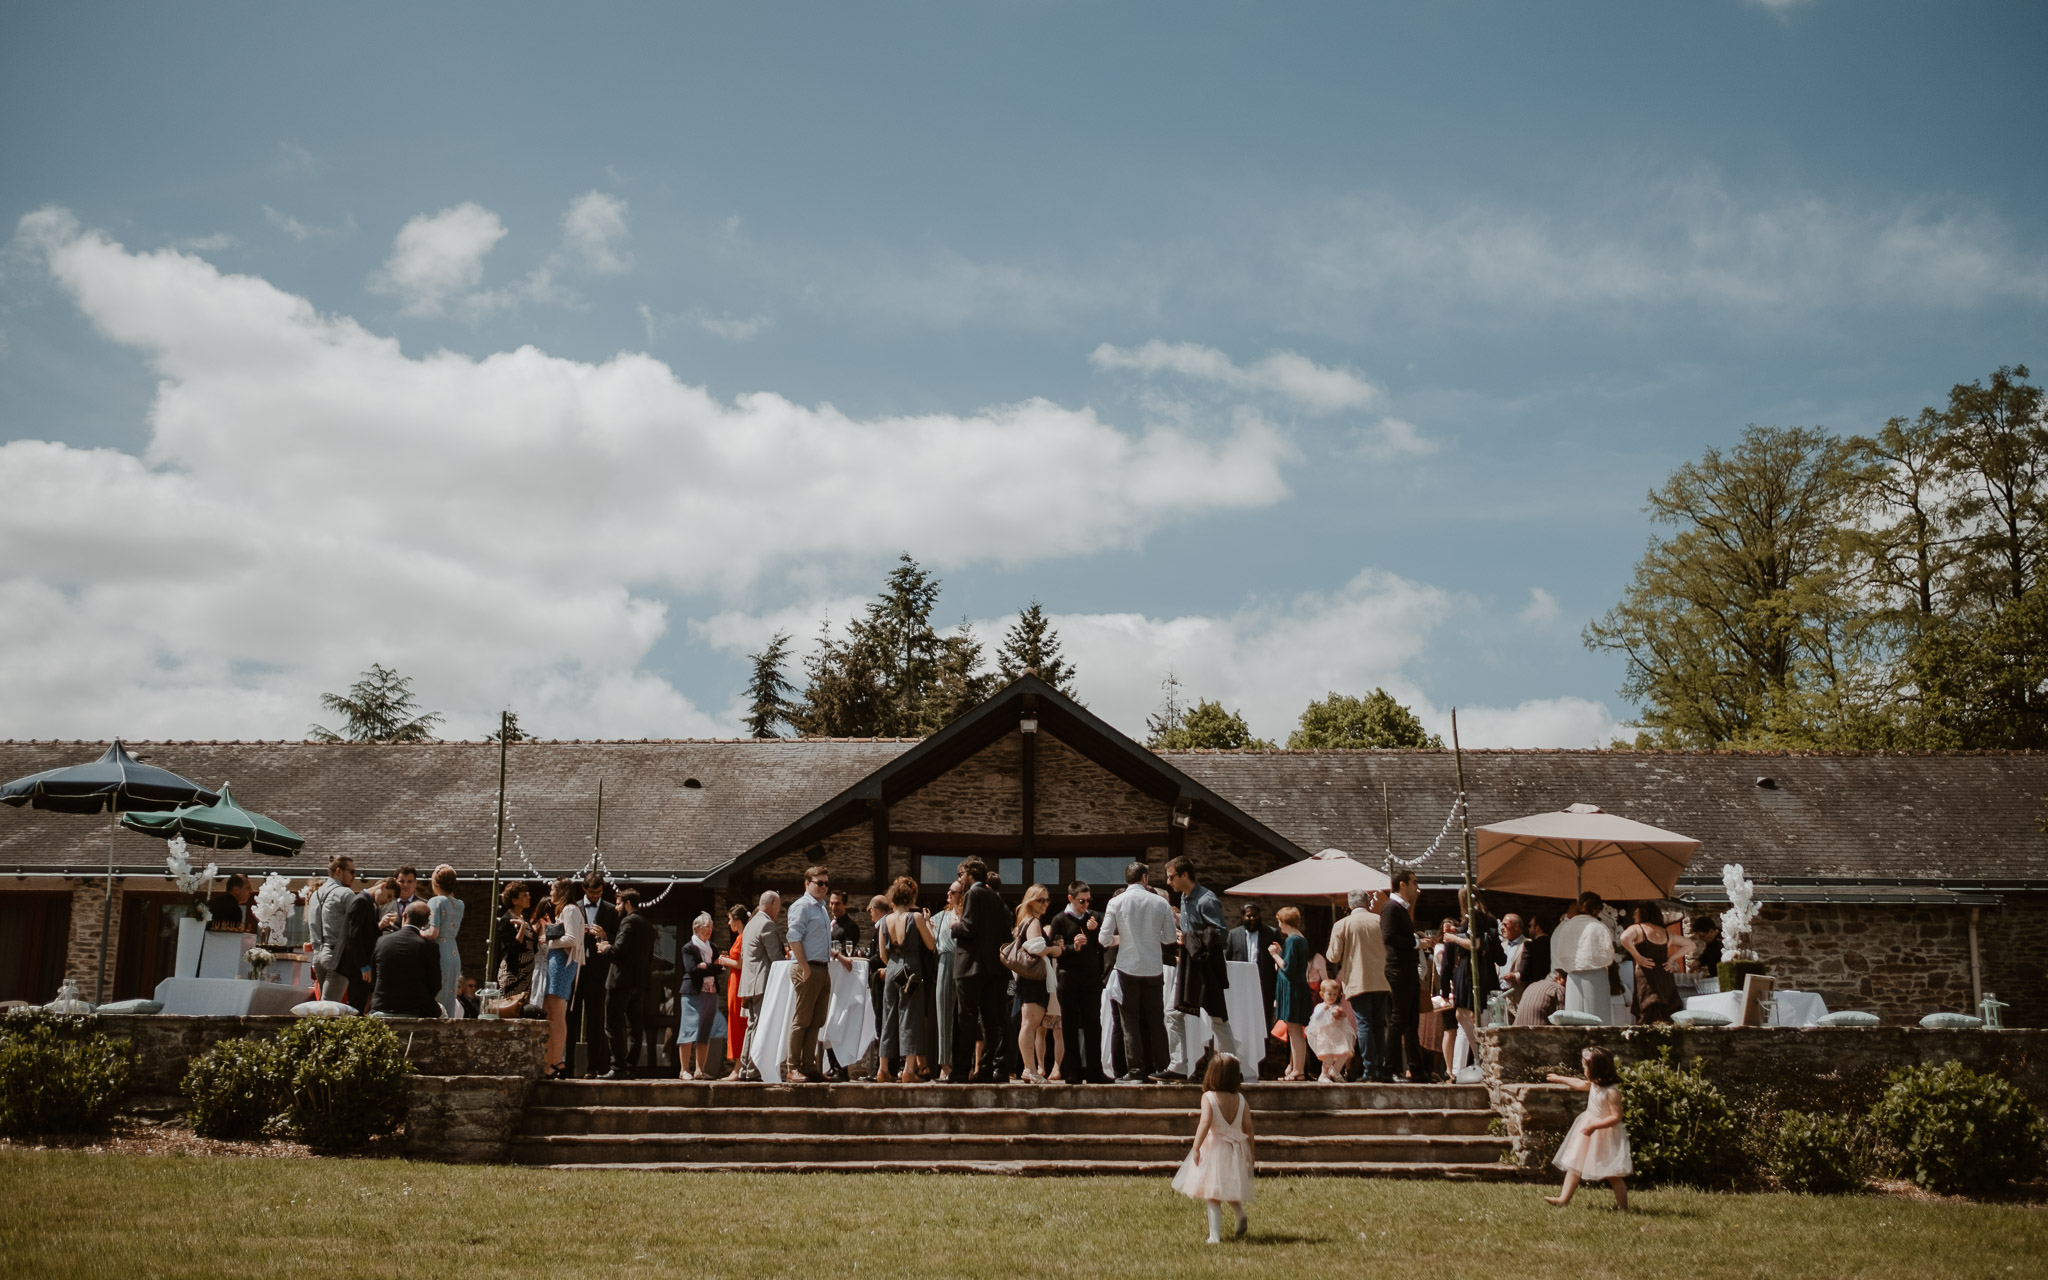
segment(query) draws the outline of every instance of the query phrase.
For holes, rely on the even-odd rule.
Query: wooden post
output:
[[[510,711],[503,711],[501,715],[497,805],[493,871],[490,896],[487,902],[486,939],[486,962],[479,992],[480,1002],[479,1020],[496,1020],[498,1015],[490,1008],[490,997],[503,995],[496,986],[495,975],[497,959],[495,949],[496,932],[495,914],[498,909],[501,890],[502,858],[504,828],[507,739],[509,735]]]
[[[1021,822],[1020,837],[1021,853],[1026,862],[1024,877],[1027,883],[1035,878],[1035,870],[1030,861],[1035,857],[1036,746],[1038,735],[1035,726],[1035,707],[1026,706],[1024,718],[1035,727],[1029,731],[1021,732]]]
[[[1383,780],[1382,787],[1383,817],[1386,857],[1382,868],[1391,875],[1394,865],[1394,846],[1391,819],[1390,799],[1387,785]]]
[[[873,893],[886,893],[889,880],[888,850],[889,844],[889,821],[888,806],[885,799],[877,798],[868,801],[872,834],[873,882]]]
[[[1472,977],[1469,983],[1475,1020],[1475,1042],[1472,1047],[1475,1062],[1477,1058],[1476,1029],[1481,1010],[1479,966],[1486,961],[1476,931],[1477,902],[1472,843],[1466,804],[1465,782],[1462,766],[1462,751],[1458,733],[1456,708],[1451,710],[1458,811],[1462,836],[1465,895],[1466,902],[1465,923]]]

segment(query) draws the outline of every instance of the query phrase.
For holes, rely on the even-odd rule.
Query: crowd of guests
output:
[[[1207,1038],[1190,1045],[1189,1026],[1206,1023],[1217,1052],[1271,1065],[1279,1080],[1437,1080],[1451,1076],[1477,1033],[1475,1005],[1497,1021],[1539,1026],[1560,1008],[1642,1022],[1665,1021],[1682,1006],[1681,985],[1710,990],[1720,947],[1711,916],[1680,925],[1655,904],[1636,906],[1625,926],[1597,894],[1585,894],[1554,920],[1474,910],[1468,936],[1465,904],[1431,928],[1417,919],[1421,898],[1413,871],[1398,871],[1389,891],[1350,894],[1320,949],[1306,936],[1301,909],[1282,906],[1269,926],[1258,903],[1243,904],[1233,924],[1188,857],[1168,861],[1160,887],[1145,862],[1130,863],[1123,888],[1098,909],[1089,883],[1070,883],[1057,909],[1049,886],[1031,884],[1013,909],[980,858],[963,860],[938,912],[919,907],[919,885],[905,876],[866,903],[866,927],[823,865],[810,867],[788,908],[775,890],[727,911],[728,945],[714,946],[714,917],[698,914],[669,965],[656,962],[656,932],[630,886],[607,898],[604,876],[505,885],[496,920],[496,1015],[546,1018],[548,1074],[570,1076],[581,1043],[586,1074],[618,1079],[653,1073],[708,1080],[723,1057],[738,1079],[757,1078],[753,1040],[774,965],[788,959],[794,1007],[782,1068],[787,1081],[846,1080],[855,1072],[880,1082],[1070,1082],[1185,1080],[1200,1075]],[[464,921],[454,868],[440,865],[424,884],[412,866],[364,883],[350,857],[337,856],[306,902],[312,960],[321,997],[390,1016],[478,1017],[476,980],[461,973],[457,940]],[[847,968],[864,958],[879,1037],[866,1063],[841,1063],[823,1038],[833,965]],[[1264,1019],[1259,1027],[1233,1027],[1225,997],[1231,960],[1257,966]],[[245,920],[251,886],[233,876],[212,905],[216,923]],[[1633,990],[1624,991],[1620,963],[1631,965]],[[1105,1043],[1104,993],[1114,994]]]

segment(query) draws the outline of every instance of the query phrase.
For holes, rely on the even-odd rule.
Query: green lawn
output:
[[[2048,1210],[2028,1206],[1941,1203],[1872,1196],[1823,1198],[1646,1192],[1632,1198],[1637,1212],[1617,1216],[1605,1191],[1587,1192],[1567,1211],[1549,1209],[1536,1186],[1314,1179],[1261,1180],[1249,1240],[1205,1247],[1201,1211],[1158,1179],[1032,1179],[890,1176],[664,1175],[441,1166],[394,1160],[275,1160],[0,1150],[0,1275],[49,1277],[520,1277],[628,1270],[636,1276],[972,1277],[1218,1276],[1232,1279],[1476,1275],[1643,1277],[2039,1276],[2048,1270]],[[600,1264],[585,1244],[608,1239]]]

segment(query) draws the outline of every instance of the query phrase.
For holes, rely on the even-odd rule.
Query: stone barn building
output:
[[[616,882],[638,884],[662,927],[664,957],[698,911],[711,911],[724,945],[724,904],[798,886],[803,865],[823,861],[857,902],[900,874],[916,877],[935,906],[960,857],[983,856],[1013,898],[1026,883],[1120,885],[1128,862],[1192,855],[1205,882],[1220,888],[1331,846],[1376,863],[1387,849],[1420,863],[1425,916],[1450,913],[1462,865],[1453,814],[1454,761],[1449,751],[1153,752],[1028,675],[927,740],[520,742],[508,746],[504,878],[536,881],[599,866]],[[1718,913],[1722,864],[1743,863],[1765,907],[1754,945],[1781,983],[1902,1022],[1937,1008],[1968,1009],[1986,989],[2008,1001],[2013,1025],[2048,1026],[2048,756],[2023,753],[1861,754],[1469,750],[1463,757],[1472,825],[1585,802],[1704,841],[1678,897]],[[482,974],[500,755],[495,743],[130,742],[138,756],[208,785],[231,780],[238,798],[309,838],[293,858],[211,854],[225,870],[313,877],[335,853],[350,854],[366,876],[452,863],[469,909],[460,941],[467,973]],[[148,994],[171,969],[178,898],[165,876],[163,842],[119,829],[111,835],[116,902],[104,906],[111,820],[22,810],[0,811],[0,1000],[47,1001],[66,975],[90,996],[98,973],[102,911],[112,919],[109,999]],[[93,759],[105,743],[0,742],[0,779]],[[1559,905],[1522,899],[1496,907],[1554,913]]]

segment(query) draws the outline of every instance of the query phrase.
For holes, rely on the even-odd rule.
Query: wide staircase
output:
[[[1188,1151],[1200,1095],[1196,1085],[1032,1086],[822,1084],[784,1085],[663,1081],[539,1083],[512,1141],[512,1158],[519,1163],[559,1167],[707,1171],[967,1172],[1030,1175],[1167,1174]],[[1518,1170],[1501,1160],[1509,1141],[1492,1133],[1494,1113],[1483,1085],[1265,1084],[1246,1087],[1254,1118],[1259,1172],[1266,1174],[1512,1179]]]

